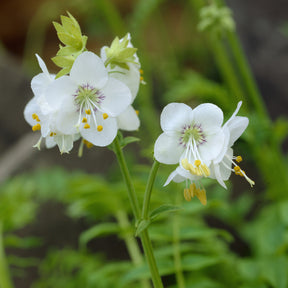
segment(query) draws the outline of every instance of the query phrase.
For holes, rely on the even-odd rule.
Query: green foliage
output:
[[[106,66],[110,65],[113,70],[115,66],[117,66],[128,70],[130,69],[127,63],[132,63],[137,64],[134,54],[136,53],[137,49],[137,48],[132,47],[128,47],[129,43],[129,34],[126,34],[122,41],[117,37],[114,39],[110,47],[106,47],[105,50],[107,58],[105,62],[105,66]]]
[[[65,46],[64,47],[60,45],[60,48],[56,56],[51,59],[58,67],[62,68],[56,76],[57,78],[69,73],[75,60],[86,48],[86,44],[88,37],[82,35],[80,26],[75,18],[67,11],[69,17],[65,16],[61,16],[61,24],[56,22],[52,22],[55,28],[59,39]]]

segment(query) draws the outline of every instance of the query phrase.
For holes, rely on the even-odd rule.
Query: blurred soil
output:
[[[42,1],[32,0],[23,1],[19,0],[0,2],[0,37],[5,52],[0,54],[0,179],[12,177],[18,173],[58,165],[71,170],[77,169],[95,173],[101,173],[109,168],[115,161],[113,156],[107,149],[95,148],[85,151],[83,158],[79,159],[77,155],[77,148],[68,155],[60,155],[56,148],[49,150],[44,149],[40,152],[30,147],[38,141],[37,136],[31,133],[31,127],[24,121],[23,110],[26,104],[32,96],[30,85],[31,77],[21,69],[21,64],[29,22]],[[229,0],[228,3],[234,11],[238,30],[244,47],[270,114],[273,119],[281,115],[288,115],[288,35],[284,35],[281,31],[281,27],[287,19],[287,0],[272,1],[268,0],[241,1],[237,0]],[[77,234],[83,229],[82,223],[71,223],[63,214],[63,208],[55,204],[48,203],[43,209],[35,224],[36,225],[18,233],[30,232],[49,240],[52,244],[56,243],[55,237],[63,244],[59,246],[71,245],[75,247]],[[25,288],[31,286],[28,278],[24,281],[17,283],[17,287]],[[45,217],[44,212],[51,216],[56,211],[55,217]],[[28,276],[34,277],[36,273],[34,269]],[[42,227],[52,227],[47,235],[48,230]],[[40,256],[45,256],[41,251]]]

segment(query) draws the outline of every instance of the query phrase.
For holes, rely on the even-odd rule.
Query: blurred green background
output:
[[[153,145],[160,132],[159,116],[163,107],[170,102],[185,102],[193,107],[202,102],[211,102],[220,106],[229,118],[240,99],[245,102],[239,114],[250,118],[250,124],[242,138],[234,145],[235,153],[244,156],[243,167],[257,185],[252,189],[242,178],[232,175],[227,192],[213,181],[206,181],[208,205],[203,208],[197,199],[184,203],[182,184],[161,187],[174,167],[161,166],[152,197],[152,209],[164,204],[174,204],[181,207],[179,211],[161,216],[149,228],[160,270],[166,287],[216,288],[221,287],[288,287],[287,271],[288,179],[287,140],[288,76],[288,26],[285,1],[227,1],[227,5],[232,9],[237,31],[260,91],[253,86],[253,78],[247,81],[247,65],[239,60],[243,55],[238,43],[238,36],[229,32],[217,37],[208,32],[198,32],[199,8],[214,1],[190,0],[141,0],[137,1],[105,0],[29,0],[25,1],[14,0],[0,2],[0,182],[0,234],[3,241],[15,287],[27,288],[72,287],[146,287],[139,279],[150,277],[146,265],[133,265],[129,260],[129,241],[134,242],[134,226],[126,195],[113,153],[103,148],[86,149],[82,158],[77,157],[78,142],[71,154],[60,155],[57,149],[37,151],[31,147],[38,139],[22,116],[25,105],[33,95],[30,86],[31,78],[40,72],[35,56],[36,52],[44,59],[50,72],[58,72],[50,59],[57,53],[59,42],[51,21],[58,21],[68,10],[79,21],[83,34],[88,36],[88,49],[98,54],[101,47],[110,44],[116,35],[121,37],[130,32],[144,71],[146,85],[142,85],[133,106],[140,111],[141,129],[133,134],[142,141],[129,145],[125,149],[140,200],[143,196],[145,184],[153,154]],[[218,5],[225,5],[219,0]]]

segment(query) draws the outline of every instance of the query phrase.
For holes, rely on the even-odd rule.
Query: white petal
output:
[[[223,126],[224,140],[224,142],[221,151],[216,158],[214,158],[213,162],[216,164],[221,162],[222,161],[224,157],[227,152],[227,151],[230,146],[229,147],[230,135],[230,131],[228,127]]]
[[[105,97],[103,101],[99,104],[101,110],[111,116],[115,117],[119,115],[130,105],[131,101],[131,93],[128,87],[124,84],[118,80],[115,79],[111,77],[109,77],[109,79],[106,84],[101,90],[101,92],[104,96]]]
[[[178,139],[167,135],[168,134],[162,133],[158,138],[155,143],[154,150],[154,156],[157,161],[161,163],[168,164],[176,164],[179,162],[181,154],[183,153],[184,148],[178,143]]]
[[[223,180],[221,176],[220,167],[220,165],[218,164],[211,164],[210,169],[210,173],[211,173],[209,177],[213,179],[216,179],[220,185],[226,189],[227,189],[226,185]]]
[[[95,54],[91,52],[86,51],[79,55],[75,61],[71,69],[70,74],[71,78],[79,85],[83,85],[88,84],[95,88],[100,89],[105,85],[108,79],[108,73],[106,69],[102,60]]]
[[[103,46],[100,50],[100,56],[104,64],[107,58],[105,50],[105,49],[110,47],[107,46]]]
[[[200,124],[204,132],[209,134],[220,128],[223,122],[223,113],[221,109],[217,106],[213,104],[209,103],[205,103],[198,106],[193,110],[194,116],[194,120],[196,124]]]
[[[104,120],[101,113],[97,113],[96,119],[97,121],[97,125],[102,125],[103,129],[103,130],[99,132],[96,127],[94,121],[89,122],[90,128],[86,129],[81,126],[80,127],[80,132],[83,138],[87,140],[96,146],[100,146],[102,147],[107,146],[112,143],[115,138],[117,134],[117,122],[116,118],[110,117]]]
[[[132,103],[137,95],[139,89],[140,81],[140,75],[139,68],[138,66],[134,64],[128,63],[129,69],[130,70],[119,68],[121,67],[114,67],[116,68],[110,71],[114,72],[110,74],[113,78],[117,79],[122,82],[130,89],[132,97],[131,99],[131,103]]]
[[[45,93],[46,99],[48,104],[54,109],[60,109],[58,108],[62,105],[64,98],[66,101],[69,97],[73,99],[74,95],[78,88],[77,84],[71,80],[69,76],[62,76],[51,83],[47,89]]]
[[[207,166],[208,164],[208,163],[216,158],[221,152],[225,142],[225,135],[222,129],[219,132],[211,135],[207,135],[206,138],[206,142],[200,145],[199,145],[198,149],[200,153],[200,156]]]
[[[48,86],[51,82],[51,81],[44,73],[40,73],[32,78],[31,84],[31,88],[35,96],[38,97],[42,95],[44,93]]]
[[[177,183],[183,182],[186,178],[185,178],[178,174],[177,170],[174,170],[168,177],[164,185],[162,186],[167,186],[172,180]]]
[[[79,111],[77,111],[77,107],[76,107],[72,98],[68,96],[64,100],[61,106],[57,115],[56,125],[56,129],[60,131],[64,134],[74,134],[78,132],[78,130],[76,126],[78,122],[79,118]]]
[[[38,63],[41,69],[48,79],[49,77],[50,79],[50,75],[47,68],[45,63],[42,59],[38,54],[35,54],[38,61]]]
[[[225,157],[224,157],[222,162],[220,164],[220,170],[221,176],[224,181],[228,180],[230,176],[232,171],[231,172],[232,160],[231,162],[233,155],[233,149],[229,148],[227,152]],[[228,167],[230,168],[227,168]]]
[[[124,130],[129,131],[133,131],[138,130],[138,129],[140,125],[140,121],[138,116],[136,112],[130,104],[125,111],[120,114],[117,118],[118,128]]]
[[[51,137],[49,136],[45,138],[45,144],[48,149],[53,148],[55,145],[56,147],[56,142],[54,141],[54,137]]]
[[[230,131],[230,137],[229,146],[230,148],[239,137],[240,137],[247,127],[249,123],[249,119],[246,117],[237,116],[234,118],[227,124],[229,125],[227,125]]]
[[[239,101],[237,105],[236,109],[232,115],[227,121],[225,124],[226,125],[228,125],[230,121],[232,121],[234,119],[236,115],[239,111],[242,105],[242,101]]]
[[[40,108],[38,104],[37,105],[37,101],[36,97],[33,97],[26,105],[24,109],[24,117],[27,122],[32,126],[34,126],[36,123],[35,119],[32,118],[32,114],[35,113],[39,116],[40,112]]]
[[[185,104],[181,103],[171,103],[164,107],[164,108],[161,114],[160,122],[162,130],[166,132],[180,131],[178,132],[180,132],[183,127],[183,126],[192,124],[193,118],[192,108]]]
[[[69,152],[73,147],[73,135],[69,135],[59,134],[61,135],[56,135],[54,136],[54,140],[57,144],[61,153],[69,153]]]

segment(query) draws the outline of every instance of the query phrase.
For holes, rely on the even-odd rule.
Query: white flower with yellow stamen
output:
[[[211,173],[210,177],[216,179],[219,183],[221,185],[226,188],[224,181],[229,179],[232,172],[245,178],[252,187],[256,183],[246,175],[245,171],[240,168],[239,164],[242,160],[242,156],[233,156],[233,149],[231,148],[235,142],[242,134],[248,126],[249,121],[247,117],[236,116],[242,104],[240,100],[235,111],[231,117],[225,124],[223,127],[223,130],[225,134],[225,142],[223,146],[222,150],[218,157],[212,161],[210,169],[211,169]]]
[[[59,111],[56,116],[55,123],[57,130],[64,134],[72,135],[80,132],[81,136],[88,141],[97,146],[107,146],[113,141],[117,134],[117,122],[116,117],[120,114],[127,108],[131,101],[131,93],[128,87],[122,82],[110,76],[101,59],[95,54],[91,52],[84,52],[78,56],[73,65],[69,76],[63,76],[55,80],[48,88],[45,94],[48,104],[54,109]]]
[[[43,138],[46,140],[46,147],[51,148],[58,144],[59,149],[61,153],[67,153],[71,150],[73,146],[73,142],[79,138],[79,134],[68,135],[64,134],[57,130],[55,126],[54,119],[58,112],[49,105],[45,97],[45,94],[48,87],[55,79],[55,75],[49,73],[45,64],[43,60],[37,55],[36,55],[39,65],[43,72],[34,77],[31,82],[31,87],[34,94],[34,97],[29,101],[24,110],[24,117],[27,122],[32,126],[32,131],[41,131],[41,136],[38,142],[33,146],[40,149],[40,145]]]
[[[143,78],[141,75],[140,63],[136,53],[132,56],[134,57],[134,61],[125,63],[129,69],[124,68],[117,65],[108,64],[107,67],[110,76],[124,83],[130,90],[132,95],[130,104],[125,111],[122,112],[117,118],[118,128],[124,130],[129,131],[133,131],[138,129],[140,125],[139,117],[137,113],[131,104],[133,103],[138,93],[140,83]],[[105,64],[107,60],[107,56],[106,52],[109,47],[105,46],[101,48],[101,58]],[[129,32],[126,37],[119,40],[120,44],[127,37],[128,43],[127,48],[133,48],[131,41],[131,37]]]
[[[223,113],[221,109],[215,105],[210,103],[202,104],[194,109],[185,104],[179,103],[171,103],[164,108],[161,117],[161,127],[163,132],[156,141],[154,149],[154,155],[157,161],[166,164],[175,164],[179,163],[182,168],[193,178],[196,176],[201,177],[207,177],[211,174],[209,167],[213,159],[222,151],[222,147],[225,141],[225,135],[222,128],[223,117]]]

